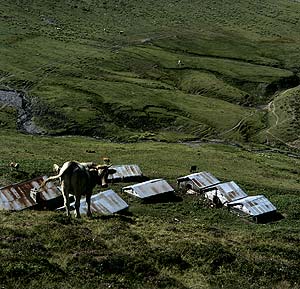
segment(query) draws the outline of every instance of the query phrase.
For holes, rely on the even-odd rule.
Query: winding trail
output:
[[[267,110],[275,117],[275,124],[271,126],[266,130],[266,134],[267,144],[271,143],[270,142],[268,136],[268,135],[275,139],[286,146],[294,149],[297,148],[298,150],[298,147],[290,144],[278,137],[271,133],[271,130],[277,127],[277,126],[286,122],[290,119],[289,118],[283,119],[285,120],[280,121],[279,115],[276,113],[276,109],[275,100],[274,98],[267,106]],[[290,90],[294,88],[290,88],[281,93],[281,95],[287,94],[286,93]],[[275,95],[275,99],[276,97],[278,95]]]
[[[296,146],[292,145],[288,143],[287,142],[271,133],[271,130],[288,121],[291,118],[285,118],[284,120],[280,121],[280,117],[279,116],[276,112],[276,107],[275,102],[276,98],[279,94],[278,93],[274,95],[274,99],[270,102],[269,102],[267,106],[263,108],[263,110],[267,110],[269,113],[275,117],[275,123],[266,130],[266,137],[267,145],[269,145],[270,141],[268,136],[270,136],[274,139],[290,148],[295,149],[300,149]],[[225,131],[220,133],[219,136],[223,136],[228,133],[233,131],[239,128],[242,123],[248,118],[253,116],[254,114],[258,112],[259,111],[255,111],[243,118],[234,126],[228,130]],[[287,89],[281,93],[282,96],[292,89],[294,89],[294,87],[292,88]]]
[[[240,120],[235,126],[226,131],[219,134],[219,136],[222,136],[234,130],[239,128],[239,127],[247,118],[252,117],[256,112],[257,114],[256,110],[255,112],[253,112]]]

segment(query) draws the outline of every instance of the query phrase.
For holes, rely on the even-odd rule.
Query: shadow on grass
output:
[[[253,218],[253,221],[258,224],[265,224],[279,221],[283,219],[284,219],[284,217],[281,213],[277,212],[273,212],[265,214],[264,214],[260,216],[256,217]]]
[[[122,211],[115,214],[109,215],[94,215],[93,214],[92,219],[105,220],[111,220],[113,219],[132,224],[136,223],[135,222],[135,220],[134,220],[130,217],[134,215],[130,212],[126,210],[127,211]]]
[[[173,192],[168,192],[166,193],[165,193],[149,197],[142,200],[142,203],[147,204],[164,203],[181,202],[183,201],[183,199],[182,197],[177,195]]]

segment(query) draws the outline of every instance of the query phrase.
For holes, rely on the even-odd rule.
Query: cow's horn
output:
[[[113,165],[111,164],[109,165],[99,165],[95,168],[100,169],[109,168]]]

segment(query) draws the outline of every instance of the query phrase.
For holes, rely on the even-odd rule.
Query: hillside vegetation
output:
[[[124,184],[114,184],[110,186],[131,206],[126,214],[107,217],[95,214],[92,219],[86,218],[69,220],[63,213],[46,211],[0,212],[0,285],[5,288],[138,288],[258,288],[299,288],[299,203],[299,159],[272,152],[250,152],[249,147],[241,148],[222,145],[202,144],[170,144],[150,142],[126,144],[107,143],[81,137],[40,137],[7,133],[1,136],[1,183],[27,179],[44,174],[50,175],[53,163],[61,164],[66,160],[93,161],[98,162],[102,156],[110,156],[114,164],[136,162],[148,178],[163,177],[176,189],[176,178],[187,174],[191,164],[197,165],[201,171],[209,171],[223,181],[235,180],[249,195],[264,194],[277,208],[284,219],[264,224],[256,224],[223,209],[212,208],[198,196],[188,196],[177,192],[177,199],[170,202],[144,203],[119,191]],[[12,171],[5,165],[12,160],[17,160],[21,165],[19,171]],[[86,149],[95,150],[95,154],[87,153]]]
[[[300,243],[299,144],[300,2],[289,0],[186,1],[88,0],[0,0],[0,187],[44,175],[52,175],[53,162],[60,165],[69,160],[101,162],[103,157],[110,157],[113,164],[138,164],[147,178],[165,178],[176,190],[176,197],[162,202],[143,202],[121,192],[123,183],[109,185],[130,205],[127,212],[110,216],[95,214],[93,218],[69,219],[61,212],[27,210],[19,212],[0,211],[0,289],[62,288],[165,289],[236,289],[300,289]],[[199,171],[209,171],[223,182],[233,180],[250,195],[265,195],[277,208],[280,218],[257,224],[248,218],[242,218],[225,209],[213,208],[199,196],[185,194],[177,189],[176,179],[187,174],[192,165],[197,165]],[[17,171],[8,166],[11,161],[21,165]]]
[[[215,137],[244,141],[268,142],[268,137],[263,133],[269,126],[267,112],[257,109],[258,105],[268,104],[276,91],[299,85],[299,19],[300,3],[293,1],[223,1],[178,1],[171,3],[164,1],[38,1],[19,1],[1,1],[1,42],[0,46],[1,58],[0,84],[3,89],[13,89],[25,92],[31,105],[34,122],[46,132],[52,134],[78,134],[118,140],[152,139],[169,141]]]

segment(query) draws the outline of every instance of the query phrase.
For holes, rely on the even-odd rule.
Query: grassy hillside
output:
[[[126,216],[103,217],[96,215],[91,219],[84,217],[80,220],[69,220],[62,212],[28,211],[12,213],[0,212],[1,225],[0,236],[0,285],[5,288],[91,288],[241,288],[299,288],[299,193],[299,159],[272,152],[252,152],[247,149],[214,144],[170,144],[158,143],[118,144],[102,142],[81,137],[35,137],[7,132],[1,135],[1,184],[18,181],[46,173],[50,175],[53,162],[61,164],[69,158],[84,161],[98,161],[104,156],[109,156],[114,164],[129,163],[139,164],[144,174],[151,178],[164,177],[176,188],[176,178],[187,174],[191,165],[197,165],[200,170],[207,170],[223,181],[235,180],[249,195],[265,194],[285,218],[276,222],[264,224],[255,224],[223,209],[212,209],[198,197],[178,194],[182,201],[147,204],[120,192],[121,184],[115,184],[111,187],[131,205]],[[11,160],[19,161],[20,172],[11,171],[6,164]],[[95,154],[87,153],[86,149],[95,150]]]
[[[268,126],[264,112],[246,108],[268,103],[277,90],[289,88],[299,84],[298,74],[299,60],[299,17],[300,3],[291,1],[234,1],[223,1],[221,6],[217,1],[179,1],[172,3],[161,1],[43,1],[0,1],[1,40],[0,49],[1,55],[0,88],[25,91],[32,103],[34,122],[50,134],[79,134],[119,140],[129,140],[144,139],[146,134],[157,140],[197,139],[203,137],[222,137],[237,140],[266,141],[265,137],[257,138],[257,134]],[[246,116],[245,129],[236,129],[234,134],[223,134],[237,125]]]
[[[222,181],[234,180],[250,195],[264,194],[277,208],[283,219],[265,224],[255,224],[224,209],[213,209],[198,196],[188,196],[178,191],[175,201],[146,204],[120,192],[122,184],[112,184],[112,188],[131,205],[127,214],[108,217],[96,215],[91,219],[68,220],[62,212],[38,211],[0,212],[0,288],[112,288],[116,289],[165,288],[212,288],[291,289],[300,288],[299,217],[299,141],[300,3],[292,0],[240,1],[209,1],[65,0],[0,1],[0,187],[39,176],[52,174],[52,163],[61,164],[68,160],[101,162],[103,157],[110,157],[114,164],[136,163],[149,178],[164,178],[176,188],[176,178],[188,174],[191,165],[197,165],[200,171],[209,171]],[[6,92],[18,91],[23,98],[23,109],[10,107],[3,102]],[[33,132],[47,134],[42,136],[19,133],[26,126]],[[20,170],[13,170],[7,165],[12,161],[20,163]]]
[[[299,125],[298,121],[299,117],[299,108],[298,104],[299,92],[299,86],[289,89],[277,94],[273,100],[273,101],[269,103],[267,108],[269,112],[268,123],[269,121],[269,127],[264,131],[260,134],[264,134],[269,142],[278,142],[282,144],[286,145],[291,148],[299,148]]]

